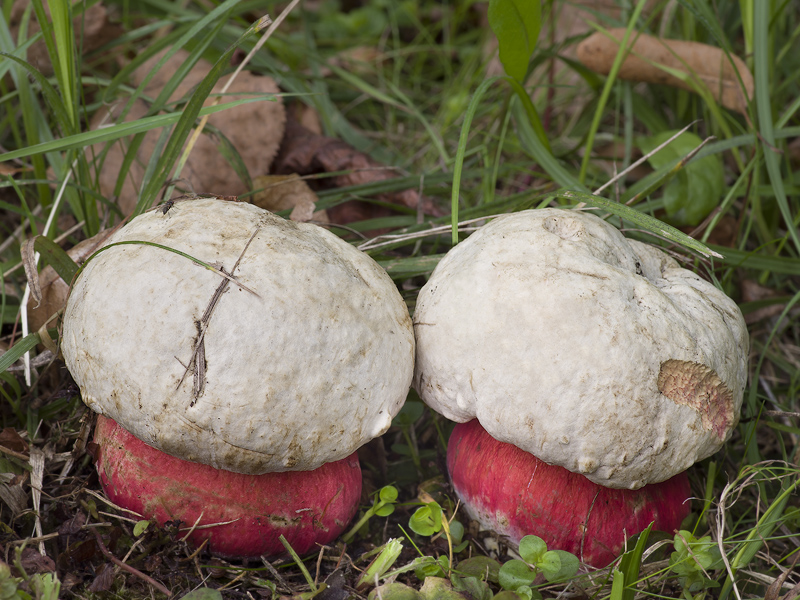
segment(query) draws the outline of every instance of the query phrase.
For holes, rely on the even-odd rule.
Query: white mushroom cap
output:
[[[173,252],[139,243],[108,248],[91,260],[76,282],[65,311],[62,346],[66,362],[88,407],[113,419],[145,443],[174,456],[236,472],[256,474],[275,471],[308,470],[348,456],[367,441],[385,432],[404,401],[413,375],[414,339],[408,309],[390,278],[372,259],[321,227],[290,222],[249,204],[206,199],[176,203],[165,215],[161,209],[140,215],[109,239],[109,244],[126,240],[150,241],[173,248],[210,264],[221,265],[254,294],[231,281],[212,310],[203,339],[205,377],[195,377],[193,356],[206,311],[224,278]]]
[[[476,417],[492,436],[607,487],[636,489],[646,484],[665,480],[718,450],[738,421],[746,378],[748,338],[743,317],[733,300],[656,248],[624,238],[617,229],[591,214],[553,209],[519,212],[494,220],[454,248],[442,260],[419,295],[414,317],[417,351],[414,386],[427,404],[452,420],[464,422]]]

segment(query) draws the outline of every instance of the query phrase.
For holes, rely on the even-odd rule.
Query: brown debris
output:
[[[291,220],[306,222],[310,220],[326,222],[330,221],[325,210],[315,211],[315,205],[318,199],[307,183],[296,174],[289,175],[267,175],[254,178],[254,188],[258,191],[253,195],[251,203],[259,207],[274,212],[292,209]]]
[[[741,283],[742,300],[745,302],[753,302],[773,298],[779,295],[772,289],[762,286],[755,281],[748,279],[744,279]],[[785,309],[785,303],[780,303],[761,308],[749,313],[745,314],[745,322],[750,325],[759,321],[777,316]]]
[[[397,172],[381,164],[341,140],[316,134],[294,121],[288,121],[283,142],[273,165],[273,172],[279,174],[295,174],[304,175],[322,173],[347,172],[320,180],[320,187],[334,188],[347,187],[397,178]],[[390,209],[360,201],[350,201],[327,210],[331,222],[343,224],[361,220],[383,217],[394,213]],[[378,200],[415,209],[420,206],[423,213],[439,216],[443,213],[427,198],[421,197],[417,190],[408,189],[403,191],[375,195]]]
[[[122,34],[122,28],[110,21],[108,17],[108,11],[100,2],[86,8],[81,14],[77,14],[73,19],[73,29],[75,33],[76,42],[86,55],[117,38]],[[51,74],[53,70],[45,43],[40,39],[27,49],[27,61],[45,74]],[[9,23],[13,38],[17,39],[19,28],[25,11],[30,4],[30,0],[16,0],[12,6]],[[42,30],[34,17],[33,17],[28,24],[27,38],[31,38]],[[44,3],[45,10],[49,16],[48,3]]]
[[[222,133],[239,153],[250,175],[255,176],[267,173],[284,133],[285,111],[279,97],[277,101],[260,101],[221,111],[210,116],[208,123]],[[220,152],[218,139],[206,131],[198,139],[180,175],[190,192],[232,195],[242,195],[250,190]],[[160,130],[152,130],[147,133],[137,155],[139,159],[132,164],[119,198],[120,209],[126,215],[132,212],[148,161],[155,150]],[[276,94],[280,90],[272,78],[242,71],[228,90],[221,103],[231,102],[257,94]],[[113,142],[100,172],[99,183],[103,195],[111,198],[127,147],[125,140]],[[188,53],[181,49],[152,77],[145,92],[152,96],[156,96],[176,70],[188,58]],[[176,89],[170,101],[176,101],[190,92],[210,70],[211,63],[201,60]],[[124,101],[107,109],[99,110],[92,119],[91,128],[96,129],[103,123],[113,122],[119,117]],[[163,53],[153,57],[133,73],[132,84],[139,85],[154,68]],[[143,117],[149,108],[144,100],[138,100],[127,116],[127,121]],[[214,93],[220,92],[228,78],[223,78],[213,89],[206,106],[214,101]],[[102,145],[94,146],[95,156],[101,152]]]
[[[739,57],[731,55],[730,59],[721,49],[701,43],[690,41],[663,39],[632,31],[630,39],[630,52],[624,60],[618,73],[620,79],[667,85],[693,91],[698,86],[705,86],[716,100],[728,109],[746,114],[748,98],[753,98],[754,80],[746,65]],[[614,28],[604,32],[596,32],[584,40],[577,48],[578,59],[588,68],[602,74],[609,74],[626,31],[624,28]],[[666,69],[683,72],[691,83],[673,75]]]
[[[37,331],[50,320],[52,316],[65,306],[69,291],[69,282],[65,282],[49,264],[39,274],[38,278],[42,296],[41,302],[38,306],[32,297],[28,303],[28,323],[31,331]],[[102,231],[96,235],[80,242],[68,250],[67,254],[78,264],[82,263],[96,250],[100,247],[105,240],[112,232],[108,231]]]

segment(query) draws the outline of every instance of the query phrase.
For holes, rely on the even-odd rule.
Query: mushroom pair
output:
[[[281,535],[301,554],[338,537],[356,512],[362,487],[356,449],[387,430],[405,400],[413,372],[414,340],[408,309],[390,278],[374,261],[325,229],[285,220],[249,204],[199,198],[140,215],[113,235],[78,277],[64,310],[62,348],[67,366],[80,387],[84,402],[99,415],[96,431],[97,467],[103,489],[114,503],[160,523],[173,522],[195,545],[207,541],[210,551],[224,557],[284,553]]]
[[[356,511],[361,481],[355,449],[386,430],[403,402],[412,377],[416,333],[415,388],[431,407],[457,422],[447,457],[453,484],[472,517],[514,541],[531,532],[595,565],[604,566],[618,554],[626,538],[654,521],[656,528],[673,530],[688,513],[689,482],[682,470],[719,449],[738,420],[746,374],[747,334],[741,314],[729,298],[660,251],[624,237],[605,221],[581,212],[542,209],[498,218],[451,251],[442,261],[419,296],[412,330],[406,307],[389,277],[369,258],[321,228],[286,221],[249,205],[203,198],[139,216],[114,236],[77,279],[65,312],[62,349],[87,405],[100,414],[96,437],[100,481],[111,500],[148,518],[178,523],[193,541],[224,557],[282,553],[281,533],[300,554],[335,539]]]
[[[447,253],[419,294],[414,317],[417,348],[414,386],[427,405],[457,423],[448,448],[448,466],[454,488],[472,518],[516,542],[525,534],[537,534],[552,548],[568,550],[594,566],[606,566],[618,555],[626,539],[654,522],[654,528],[672,532],[689,513],[690,488],[684,470],[721,448],[738,421],[745,383],[748,337],[742,313],[731,299],[658,249],[626,238],[613,226],[586,212],[542,209],[497,218]]]

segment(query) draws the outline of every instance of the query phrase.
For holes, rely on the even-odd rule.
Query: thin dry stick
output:
[[[189,406],[193,406],[204,390],[205,380],[205,358],[204,337],[214,310],[231,280],[244,289],[244,287],[233,279],[233,275],[238,267],[242,258],[261,228],[257,228],[244,246],[229,275],[221,265],[219,272],[225,275],[225,279],[217,287],[200,321],[200,330],[195,348],[189,362],[185,367],[184,373],[175,389],[180,388],[189,372],[193,370],[193,400]]]
[[[444,232],[451,231],[451,225],[442,225],[418,232],[403,234],[386,234],[377,236],[358,246],[358,249],[364,251],[395,243],[429,236]],[[505,215],[501,214],[496,214],[458,222],[458,231],[465,231],[469,229],[462,226],[473,223],[491,219]],[[387,240],[379,243],[378,240]]]
[[[0,445],[0,453],[17,458],[26,462],[30,461],[30,456],[13,450],[2,445]]]
[[[639,159],[624,170],[616,175],[611,179],[593,192],[594,195],[598,195],[609,186],[612,185],[631,171],[642,164],[659,151],[668,145],[679,136],[684,133],[697,122],[697,120],[690,123],[666,141]],[[576,205],[576,209],[586,204]]]
[[[292,594],[293,590],[283,578],[277,569],[263,556],[261,556],[262,562],[283,589],[284,592]]]
[[[41,538],[43,535],[43,531],[40,514],[41,500],[41,491],[43,487],[43,481],[45,461],[45,456],[43,451],[37,447],[31,446],[29,450],[30,454],[29,462],[32,468],[31,479],[30,484],[33,509],[35,517],[34,528],[37,537]],[[40,554],[46,556],[44,541],[39,541],[38,545]]]
[[[103,542],[99,533],[96,529],[92,529],[94,534],[99,548],[105,557],[109,559],[112,563],[118,566],[122,569],[146,582],[170,598],[173,593],[162,584],[156,581],[147,575],[116,558],[107,548]]]

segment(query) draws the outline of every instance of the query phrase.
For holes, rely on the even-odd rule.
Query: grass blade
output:
[[[700,242],[690,237],[679,230],[655,218],[637,211],[629,207],[592,194],[563,190],[556,193],[557,197],[584,203],[603,209],[622,218],[667,240],[692,250],[706,257],[724,258],[723,256]]]
[[[769,41],[769,27],[772,3],[768,2],[754,3],[754,60],[755,64],[754,75],[759,132],[763,142],[762,146],[766,168],[780,212],[796,249],[800,254],[800,240],[797,229],[798,223],[792,216],[787,197],[779,162],[779,154],[776,145],[771,105],[770,62],[772,58]]]

